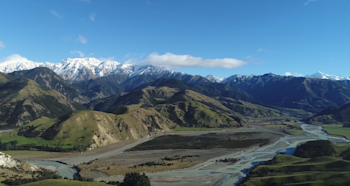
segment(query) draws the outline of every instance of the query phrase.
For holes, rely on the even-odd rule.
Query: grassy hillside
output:
[[[8,82],[14,79],[14,77],[13,79],[10,75],[0,72],[0,86],[7,83]]]
[[[298,146],[295,151],[293,156],[278,154],[271,160],[263,163],[253,168],[247,177],[240,185],[243,186],[247,186],[294,185],[319,186],[317,185],[328,186],[350,185],[350,160],[350,143],[343,143],[333,144],[329,141],[323,140],[318,140],[316,141],[309,141]]]
[[[19,126],[23,125],[43,116],[53,118],[61,116],[65,114],[80,110],[85,108],[83,106],[66,98],[65,96],[58,92],[52,89],[38,85],[37,83],[31,80],[24,78],[18,78],[20,79],[15,79],[8,82],[6,84],[0,85],[0,127],[10,127]]]
[[[244,101],[240,100],[236,100],[231,98],[221,97],[216,98],[225,106],[233,111],[238,113],[246,117],[261,118],[276,117],[280,117],[287,116],[287,114],[280,111],[279,110],[270,108]]]
[[[84,90],[69,84],[65,80],[50,69],[45,67],[38,67],[30,70],[16,71],[8,74],[16,78],[27,78],[32,80],[39,84],[39,85],[53,89],[59,92],[64,95],[71,100],[81,103],[86,103],[90,101],[88,97],[83,94],[86,94]]]
[[[330,107],[322,111],[314,116],[307,119],[306,118],[306,122],[314,124],[339,124],[346,125],[344,126],[350,125],[350,104],[346,104],[339,108],[331,107]]]
[[[159,88],[149,87],[142,90],[138,90],[121,96],[122,99],[117,98],[115,104],[121,107],[115,108],[114,103],[109,109],[113,113],[107,113],[95,111],[80,111],[57,118],[53,119],[42,117],[11,132],[0,134],[1,140],[7,142],[17,140],[19,145],[34,143],[51,147],[58,146],[68,148],[79,145],[93,148],[99,146],[103,146],[117,142],[121,140],[135,139],[174,129],[178,126],[182,127],[209,128],[235,128],[247,126],[242,119],[234,115],[231,110],[224,106],[217,100],[192,91],[177,91],[171,88],[165,87]],[[106,103],[111,104],[107,100]]]
[[[333,186],[346,185],[350,183],[350,161],[338,159],[333,157],[326,157],[328,156],[313,158],[299,158],[291,156],[285,155],[276,155],[272,160],[264,164],[258,166],[253,169],[245,181],[240,185],[249,186],[259,186],[286,185],[284,184],[291,185],[315,186],[322,185]]]
[[[148,110],[137,107],[130,106],[127,109],[126,113],[118,115],[92,111],[81,111],[55,119],[41,118],[25,125],[13,131],[6,133],[1,133],[0,136],[2,142],[7,142],[17,140],[19,144],[28,144],[35,143],[38,145],[59,146],[69,148],[76,145],[95,147],[98,146],[103,146],[117,142],[121,140],[131,139],[135,139],[168,130],[177,127],[175,123],[152,110]]]

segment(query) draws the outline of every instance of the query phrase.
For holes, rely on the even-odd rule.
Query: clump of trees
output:
[[[156,162],[153,161],[149,162],[148,162],[137,165],[133,165],[135,166],[132,168],[136,168],[138,166],[143,166],[141,167],[148,166],[170,166],[174,164],[172,163],[160,162]]]
[[[201,156],[197,155],[188,155],[182,156],[176,155],[172,157],[164,157],[163,160],[169,161],[182,160],[186,158],[199,157]]]
[[[122,183],[119,184],[119,186],[151,186],[149,178],[143,173],[144,174],[136,173],[127,173]]]
[[[221,162],[233,164],[240,160],[241,159],[230,158],[226,158],[224,159],[216,160],[216,162]]]
[[[58,152],[72,152],[77,151],[82,152],[87,150],[87,146],[81,145],[76,145],[72,147],[74,148],[63,148],[58,146],[54,147],[51,147],[46,144],[47,145],[37,145],[36,143],[30,144],[25,144],[19,145],[17,140],[8,142],[2,142],[0,138],[0,151],[15,150],[32,150],[39,151]]]
[[[294,153],[294,156],[305,158],[310,158],[324,156],[333,156],[335,153],[335,151],[330,141],[324,140],[319,140],[315,141],[310,141],[302,144],[297,147]]]

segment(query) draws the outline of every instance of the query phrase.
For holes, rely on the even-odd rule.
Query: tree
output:
[[[151,186],[149,178],[143,173],[142,175],[138,173],[127,173],[124,179],[122,184],[121,182],[121,186]]]
[[[310,158],[324,156],[333,156],[335,153],[335,151],[330,141],[324,140],[318,140],[314,141],[310,141],[300,145],[297,147],[294,153],[294,156],[305,158]]]

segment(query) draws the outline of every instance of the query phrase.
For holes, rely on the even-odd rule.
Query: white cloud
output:
[[[96,14],[94,13],[93,13],[89,15],[89,17],[91,21],[95,21]]]
[[[75,50],[77,51],[72,51],[69,53],[73,54],[77,54],[81,57],[84,57],[85,55],[83,52],[79,51]]]
[[[13,54],[9,56],[5,58],[4,57],[1,61],[0,59],[1,62],[10,61],[19,61],[26,60],[28,59],[18,54]]]
[[[306,6],[311,3],[314,2],[318,1],[316,0],[306,0],[308,1],[304,2],[304,6]]]
[[[0,50],[6,47],[0,40]]]
[[[167,53],[163,55],[160,55],[156,53],[152,53],[142,63],[150,64],[158,66],[164,66],[173,69],[192,67],[197,67],[218,68],[236,68],[244,65],[248,63],[247,62],[236,59],[231,58],[213,59],[204,59],[200,57],[196,57],[188,55],[176,55],[171,53]]]
[[[84,36],[80,35],[79,36],[77,39],[77,41],[82,42],[80,43],[86,44],[87,42],[87,40]]]
[[[283,75],[287,76],[291,76],[300,77],[305,75],[298,73],[293,73],[287,72]]]
[[[79,1],[84,2],[91,3],[91,0],[76,0]]]
[[[64,18],[58,13],[54,10],[51,10],[50,13],[54,16],[59,19],[60,19]]]
[[[261,48],[260,48],[256,51],[261,52],[264,50]]]

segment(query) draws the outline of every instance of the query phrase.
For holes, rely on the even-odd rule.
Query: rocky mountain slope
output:
[[[10,127],[19,126],[34,120],[43,116],[52,117],[56,117],[85,108],[83,106],[75,102],[68,99],[60,93],[54,90],[41,86],[32,80],[24,78],[17,78],[19,79],[14,79],[0,86],[0,121],[1,127]]]

